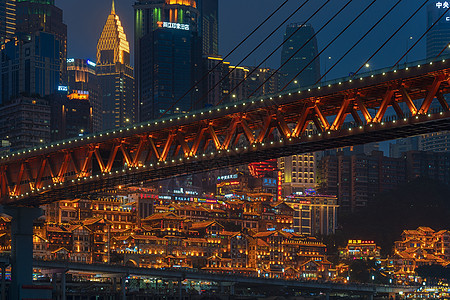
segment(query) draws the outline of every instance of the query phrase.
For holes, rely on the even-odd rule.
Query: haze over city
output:
[[[450,105],[450,1],[433,0],[301,0],[98,0],[94,1],[24,0],[1,0],[0,5],[0,299],[169,299],[173,300],[240,299],[446,299],[450,296]]]

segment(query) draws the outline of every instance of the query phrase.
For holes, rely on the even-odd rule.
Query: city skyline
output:
[[[6,0],[0,6],[0,52],[2,66],[0,85],[0,294],[2,299],[74,299],[82,295],[122,299],[154,296],[182,300],[227,296],[231,300],[241,297],[301,296],[306,299],[354,296],[367,299],[429,297],[428,286],[442,298],[450,294],[450,146],[450,56],[436,56],[450,46],[450,1],[428,0],[421,3],[386,0],[355,1],[351,0],[245,0],[97,0],[92,3],[51,0]],[[231,56],[225,54],[271,14],[277,14]],[[389,156],[378,150],[394,139]],[[430,21],[445,16],[432,31]],[[260,49],[252,49],[263,39],[267,39]],[[260,60],[272,51],[273,55],[267,62]],[[332,65],[339,62],[338,68],[327,74]],[[405,51],[418,42],[411,54]],[[272,285],[286,287],[273,290]]]
[[[250,0],[245,2],[234,0],[229,1],[219,1],[219,54],[224,56],[260,23],[282,3],[265,0]],[[81,0],[76,3],[57,1],[56,5],[65,11],[64,20],[68,24],[69,36],[68,46],[69,50],[68,57],[95,58],[95,37],[86,36],[86,32],[100,33],[103,26],[99,16],[107,17],[106,9],[110,6],[111,0],[104,0],[92,3],[85,0]],[[327,79],[349,75],[348,65],[355,69],[365,61],[362,57],[369,57],[378,41],[386,39],[387,33],[392,33],[419,5],[415,6],[402,4],[398,6],[372,34],[340,63],[336,70],[327,75]],[[412,45],[426,29],[426,9],[422,9],[398,34],[389,44],[394,51],[389,56],[387,50],[383,50],[371,62],[371,70],[377,69],[393,64],[405,52],[407,47]],[[355,36],[360,37],[393,3],[387,0],[382,0],[375,3],[367,16],[354,24],[348,33],[343,34],[337,42],[321,55],[322,72],[335,62],[348,48],[348,40],[356,40]],[[298,1],[291,1],[256,34],[227,60],[236,64],[247,54],[267,35],[298,7]],[[286,25],[291,22],[302,22],[315,11],[317,3],[307,5],[275,33],[265,46],[244,62],[244,66],[255,66],[273,50],[282,40]],[[132,56],[134,52],[133,29],[133,0],[116,2],[117,12],[121,17],[125,31],[130,41]],[[331,0],[328,9],[324,9],[310,22],[317,31],[343,4],[339,1]],[[337,34],[343,26],[327,26],[318,36],[319,49],[323,49],[333,36]],[[345,24],[354,10],[359,11],[366,7],[365,3],[352,3],[332,24]],[[417,60],[425,57],[425,37],[408,56],[409,61]],[[275,68],[280,65],[281,49],[267,61],[263,66]],[[86,21],[80,23],[78,15],[83,15]],[[251,9],[256,9],[256,13],[245,14]],[[355,61],[355,55],[361,58]],[[81,9],[88,6],[89,10]],[[389,27],[385,24],[394,24]],[[319,1],[325,4],[324,0]]]

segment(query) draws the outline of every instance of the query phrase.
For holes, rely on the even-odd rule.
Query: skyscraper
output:
[[[15,33],[16,23],[16,0],[1,0],[0,3],[0,44],[3,44],[9,40],[13,37]]]
[[[129,44],[119,18],[115,11],[114,0],[113,0],[111,12],[107,19],[97,46],[97,74],[102,92],[103,126],[103,130],[129,125],[137,121],[137,107],[134,95],[134,84],[133,69],[130,63],[130,51]]]
[[[314,28],[309,24],[304,25],[296,23],[292,23],[287,26],[284,40],[287,42],[283,45],[281,57],[281,64],[287,63],[281,68],[280,88],[282,88],[289,83],[288,89],[293,88],[300,88],[315,84],[320,78],[320,62],[319,58],[314,59],[318,53],[317,40],[314,35],[315,33]],[[304,67],[305,69],[298,77],[294,78]],[[298,50],[300,51],[296,54],[295,54]],[[292,55],[293,57],[289,60]]]
[[[54,0],[21,0],[16,3],[17,18],[16,19],[17,24],[16,29],[16,35],[20,38],[25,38],[38,32],[44,32],[54,34],[56,39],[60,45],[59,54],[60,52],[60,75],[59,80],[61,84],[65,84],[67,81],[67,67],[66,63],[67,53],[67,25],[63,23],[63,13],[61,9],[55,6]]]
[[[426,38],[426,52],[427,58],[432,58],[438,56],[442,51],[444,55],[449,53],[449,48],[445,47],[450,43],[450,13],[445,14],[440,20],[438,20],[441,15],[448,9],[450,5],[450,1],[442,1],[438,0],[434,1],[430,1],[427,7],[427,30],[435,23],[437,23],[428,32]],[[445,53],[443,52],[445,48]]]
[[[218,9],[218,0],[199,0],[200,22],[199,30],[202,38],[202,49],[203,55],[218,55],[218,47],[219,43],[218,36],[218,24],[219,20]]]
[[[102,104],[101,91],[96,72],[96,64],[90,60],[80,59],[74,59],[72,58],[67,60],[68,68],[68,92],[71,93],[74,91],[86,91],[87,93],[89,102],[93,109],[93,131],[98,132],[102,130]]]
[[[41,97],[52,94],[57,91],[60,81],[60,51],[61,44],[54,34],[42,32],[37,32],[22,39],[17,40],[12,40],[5,44],[1,52],[1,62],[2,66],[0,87],[1,91],[1,95],[0,103],[5,103],[21,95],[40,95]]]
[[[171,113],[182,113],[203,104],[196,102],[199,91],[198,87],[187,93],[195,83],[201,71],[202,41],[199,35],[199,11],[195,0],[144,0],[136,2],[134,6],[135,12],[135,58],[137,93],[140,106],[140,120],[144,121],[158,117],[167,110]]]

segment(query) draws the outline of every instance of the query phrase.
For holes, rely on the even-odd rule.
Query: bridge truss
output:
[[[416,63],[397,70],[367,74],[361,77],[326,83],[320,86],[259,98],[250,99],[184,115],[175,115],[146,123],[21,151],[0,158],[0,194],[1,204],[28,205],[38,205],[64,199],[72,199],[102,191],[122,185],[137,184],[187,174],[300,153],[309,152],[404,137],[450,129],[450,108],[444,97],[450,90],[450,59],[441,61]],[[439,104],[439,110],[429,109],[435,98]],[[395,111],[395,116],[385,117],[388,109]],[[309,124],[315,124],[316,131],[306,130]]]

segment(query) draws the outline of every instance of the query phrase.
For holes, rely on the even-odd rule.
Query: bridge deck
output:
[[[26,150],[0,158],[0,199],[2,204],[27,205],[37,205],[63,199],[70,199],[89,195],[115,186],[139,183],[289,155],[403,137],[449,129],[450,116],[449,107],[443,95],[449,92],[450,59],[444,59],[439,61],[415,63],[393,71],[383,70],[345,81],[328,82],[320,86],[229,104],[212,109],[176,116],[169,116],[163,119],[76,139],[58,142],[39,148]],[[435,98],[442,108],[438,113],[431,113],[430,107]],[[313,134],[307,130],[309,124],[314,124],[317,131]],[[395,111],[395,118],[385,116],[388,109]],[[401,108],[402,102],[407,109]]]

